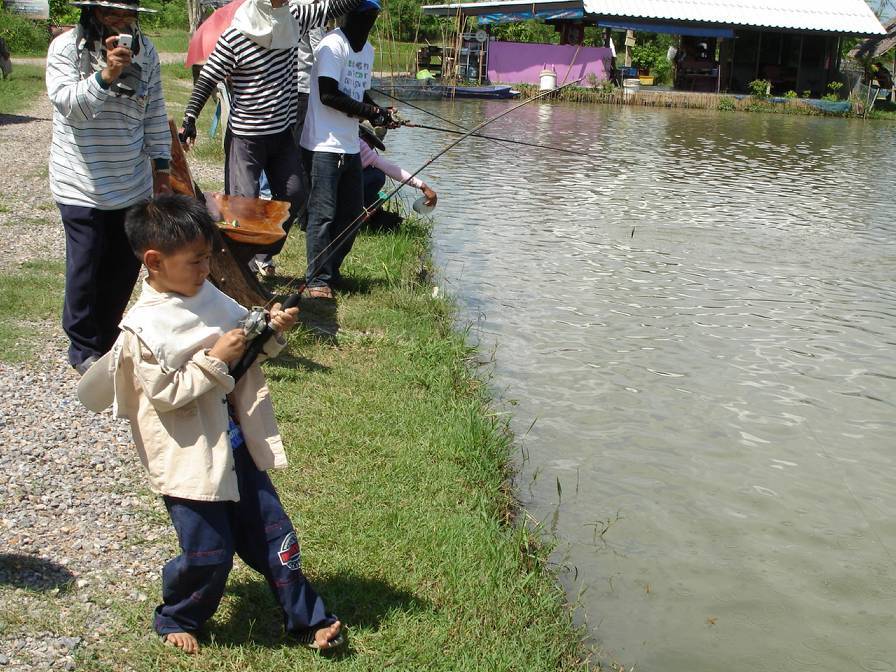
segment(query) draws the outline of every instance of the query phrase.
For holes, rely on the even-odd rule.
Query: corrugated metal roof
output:
[[[864,0],[583,0],[586,12],[607,16],[631,17],[774,28],[864,34],[885,34],[885,30]]]

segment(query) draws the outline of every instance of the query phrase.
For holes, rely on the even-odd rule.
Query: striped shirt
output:
[[[222,33],[202,70],[184,114],[197,119],[203,106],[218,84],[229,77],[231,84],[231,107],[228,126],[232,133],[243,136],[272,135],[292,127],[296,123],[298,104],[298,73],[297,69],[298,45],[287,49],[270,49],[257,44],[233,27],[229,27]],[[299,32],[302,36],[312,29],[323,26],[328,19],[345,13],[358,4],[359,0],[332,0],[302,5],[294,1],[289,4],[290,12],[298,22]]]
[[[170,159],[171,137],[161,85],[160,65],[157,53],[151,42],[141,34],[141,49],[133,61],[142,67],[140,84],[134,97],[120,96],[101,86],[98,76],[88,64],[88,57],[79,27],[56,38],[48,48],[46,82],[49,97],[54,107],[52,144],[50,151],[49,172],[51,192],[58,203],[108,210],[122,209],[151,197],[153,184],[150,159]]]

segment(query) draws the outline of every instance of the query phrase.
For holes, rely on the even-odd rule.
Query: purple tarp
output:
[[[557,86],[582,78],[580,86],[590,86],[588,74],[593,73],[599,82],[609,80],[611,52],[610,48],[580,47],[564,45],[521,43],[495,41],[488,44],[488,77],[490,82],[510,84],[523,83],[538,84],[540,80],[540,73],[546,67],[557,72]]]

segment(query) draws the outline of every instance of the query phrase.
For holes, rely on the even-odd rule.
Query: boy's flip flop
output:
[[[327,640],[328,647],[321,647],[315,640],[315,634],[320,628],[313,628],[300,633],[293,632],[289,634],[290,638],[300,645],[313,650],[324,651],[329,651],[334,650],[344,645],[345,639],[341,630],[334,638]]]

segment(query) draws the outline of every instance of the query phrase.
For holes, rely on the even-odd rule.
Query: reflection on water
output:
[[[467,140],[423,173],[439,192],[434,245],[444,284],[460,298],[464,319],[476,322],[484,353],[496,348],[495,387],[516,401],[514,428],[524,438],[520,494],[529,510],[551,525],[568,546],[570,594],[579,594],[588,625],[609,659],[647,671],[756,670],[896,670],[896,365],[896,226],[892,201],[896,153],[893,126],[836,119],[534,103],[488,126],[488,133],[579,149],[583,158],[480,140]],[[413,168],[453,138],[405,128],[389,135],[389,156]],[[429,103],[432,110],[472,125],[507,108],[499,102]],[[429,124],[418,111],[406,115]]]

